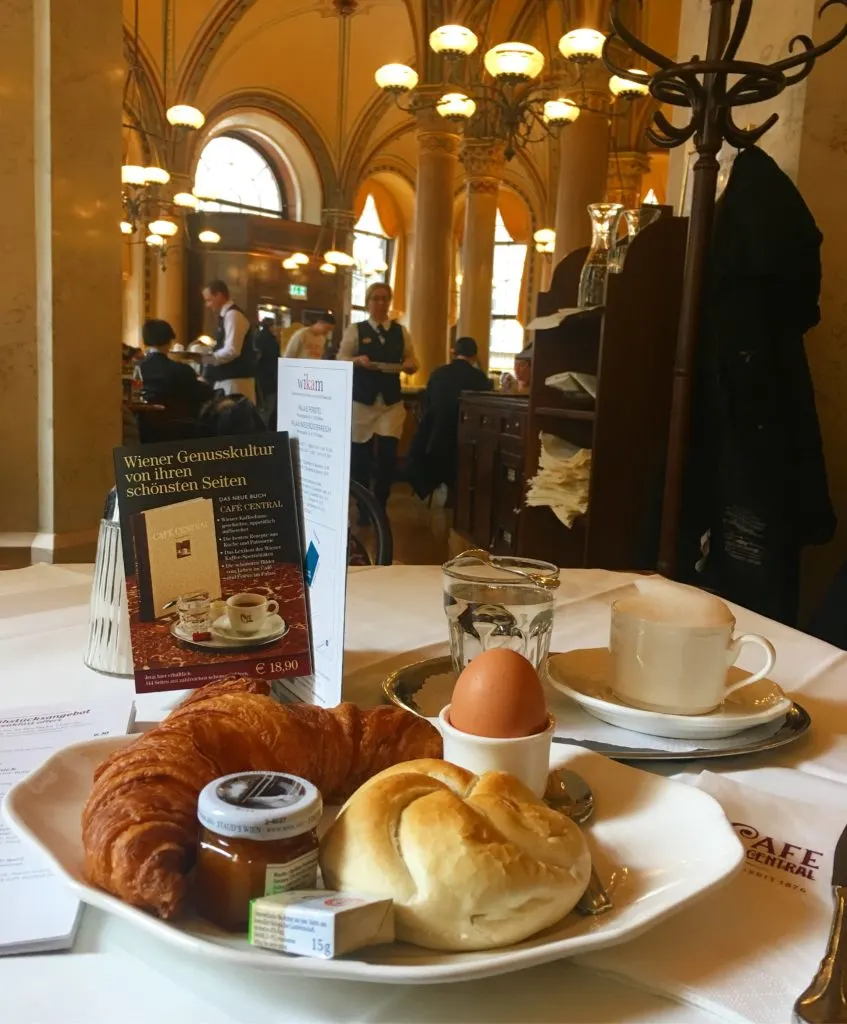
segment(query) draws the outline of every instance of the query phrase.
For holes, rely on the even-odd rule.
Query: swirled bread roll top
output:
[[[492,948],[518,942],[559,921],[572,909],[587,887],[592,862],[582,831],[562,814],[549,808],[514,777],[497,771],[478,777],[445,761],[425,759],[397,765],[370,779],[350,798],[321,842],[321,867],[325,884],[334,889],[358,891],[394,900],[397,938],[431,948],[456,951]]]

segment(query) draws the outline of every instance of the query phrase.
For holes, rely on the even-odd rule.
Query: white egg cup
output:
[[[555,719],[548,713],[546,729],[526,737],[508,738],[495,738],[478,736],[461,731],[452,726],[449,721],[450,704],[439,713],[438,726],[443,738],[443,759],[477,775],[493,771],[503,771],[515,776],[537,796],[542,797],[546,789]]]

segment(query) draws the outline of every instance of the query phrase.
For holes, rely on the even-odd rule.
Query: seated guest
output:
[[[330,335],[336,323],[336,317],[330,312],[321,312],[314,323],[299,330],[291,337],[284,351],[284,358],[324,359]]]
[[[141,329],[145,355],[139,364],[142,381],[142,393],[146,401],[164,404],[183,415],[193,418],[197,416],[202,405],[212,397],[213,389],[209,384],[197,378],[190,366],[170,359],[167,353],[175,339],[175,334],[170,324],[163,320],[147,320]]]
[[[504,374],[501,379],[501,390],[505,392],[524,393],[530,390],[533,350],[533,345],[531,344],[514,357],[514,375]]]
[[[256,355],[256,376],[257,404],[262,420],[275,430],[278,383],[278,362],[280,355],[280,343],[272,328],[274,321],[265,317],[253,337],[253,344]]]
[[[461,337],[454,344],[452,362],[435,370],[430,377],[422,400],[421,419],[410,449],[406,464],[406,475],[420,497],[425,498],[443,484],[449,488],[454,485],[457,468],[459,405],[462,391],[490,391],[494,384],[476,364],[477,345],[471,337]]]

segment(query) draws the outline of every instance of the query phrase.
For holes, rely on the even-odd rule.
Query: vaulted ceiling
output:
[[[562,33],[588,17],[602,16],[603,0],[454,0],[298,0],[170,0],[169,53],[164,54],[165,22],[162,0],[124,0],[126,53],[132,52],[135,21],[138,17],[146,122],[167,103],[188,102],[199,106],[211,120],[246,108],[271,110],[301,136],[321,168],[327,201],[348,203],[362,177],[374,170],[390,170],[413,181],[416,154],[411,122],[374,84],[373,73],[380,65],[393,61],[414,64],[423,78],[427,72],[427,37],[432,28],[449,21],[459,21],[479,32],[484,24],[490,43],[517,37],[548,51]],[[641,29],[663,48],[674,47],[681,0],[645,0]],[[539,146],[509,171],[516,184],[521,179],[537,204],[546,203],[550,166]],[[184,156],[189,171],[203,135]],[[338,6],[356,8],[351,17],[339,17]]]

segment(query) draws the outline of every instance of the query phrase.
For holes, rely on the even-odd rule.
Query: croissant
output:
[[[261,680],[232,680],[206,685],[193,693],[158,726],[104,760],[95,771],[93,788],[82,814],[82,831],[87,877],[94,884],[133,905],[151,910],[167,920],[179,914],[188,896],[198,837],[196,810],[199,791],[214,778],[245,770],[285,771],[309,780],[319,788],[326,803],[341,802],[370,777],[401,761],[441,756],[441,736],[429,723],[396,707],[384,706],[364,710],[345,702],[332,709],[300,704],[282,705],[270,698],[268,684]]]

